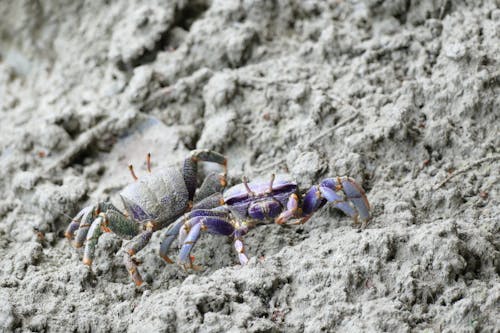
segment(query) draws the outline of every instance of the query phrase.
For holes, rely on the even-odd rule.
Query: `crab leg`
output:
[[[77,248],[81,247],[84,243],[88,233],[91,225],[93,221],[97,216],[99,212],[104,211],[111,211],[120,212],[114,205],[109,202],[100,202],[96,205],[91,205],[84,208],[78,213],[68,226],[65,232],[65,236],[70,240],[76,235],[73,245]]]
[[[225,189],[223,185],[226,182],[224,174],[210,173],[204,180],[202,184],[197,192],[193,202],[199,202],[216,193],[221,193]]]
[[[195,203],[192,209],[195,210],[206,209],[210,209],[222,206],[224,203],[223,197],[221,193],[219,192],[220,193],[215,193]]]
[[[223,174],[220,180],[220,185],[225,188],[226,184],[227,164],[226,158],[222,155],[216,152],[208,150],[195,150],[191,152],[191,156],[184,161],[183,172],[184,177],[184,181],[188,190],[189,196],[189,200],[193,200],[196,188],[197,188],[197,177],[198,163],[199,161],[212,162],[222,165],[224,169]]]
[[[217,235],[230,236],[234,234],[235,228],[227,218],[215,217],[196,217],[188,221],[192,223],[189,231],[184,238],[182,234],[183,230],[181,229],[179,238],[184,240],[183,241],[179,257],[179,264],[185,268],[193,268],[193,264],[190,255],[191,250],[198,239],[201,231],[205,231]]]
[[[245,250],[243,240],[240,238],[236,238],[234,242],[234,247],[236,250],[237,251],[239,260],[241,265],[243,266],[247,264],[249,259],[248,258],[245,253]]]
[[[72,219],[65,232],[65,236],[68,240],[72,240],[74,236],[75,231],[79,228],[81,220],[89,211],[92,212],[93,208],[93,206],[88,206],[84,208]]]
[[[137,286],[142,286],[143,280],[138,270],[138,263],[133,257],[136,253],[142,250],[149,242],[152,236],[153,232],[153,228],[152,224],[147,227],[147,230],[141,233],[132,239],[126,246],[124,258],[124,263],[132,279]]]
[[[330,202],[333,202],[335,207],[343,211],[347,215],[352,217],[357,225],[359,216],[360,220],[364,224],[368,222],[370,218],[370,206],[364,190],[352,178],[346,177],[342,178],[338,177],[336,178],[329,178],[322,181],[320,185],[320,189],[322,196]],[[341,191],[344,195],[342,196],[337,194],[336,191]]]
[[[86,239],[86,243],[84,252],[83,263],[88,266],[91,266],[94,258],[95,250],[98,240],[102,233],[101,227],[104,220],[104,217],[100,215],[93,221],[89,229]]]
[[[81,211],[85,211],[81,219],[79,224],[79,228],[76,233],[75,240],[73,245],[77,248],[81,247],[84,243],[87,236],[87,234],[94,218],[95,218],[94,214],[94,210],[95,210],[94,206],[88,206]]]
[[[138,228],[134,221],[128,219],[109,203],[104,203],[100,206],[110,209],[105,213],[100,213],[91,224],[89,229],[87,226],[88,231],[85,231],[86,238],[83,262],[86,265],[91,266],[94,258],[95,250],[98,240],[102,233],[112,231],[123,238],[130,238],[138,233]],[[80,232],[76,237],[80,236]],[[81,226],[79,230],[82,230]]]
[[[250,229],[246,226],[240,224],[234,233],[235,240],[234,241],[234,247],[238,254],[238,257],[241,265],[243,266],[247,264],[249,259],[245,253],[245,247],[243,241],[243,236],[247,234],[249,230]]]
[[[164,259],[168,264],[173,264],[173,261],[169,258],[167,254],[173,242],[178,235],[181,228],[184,225],[185,221],[184,217],[180,217],[165,230],[160,237],[161,241],[159,253],[160,257]]]
[[[162,241],[160,247],[160,256],[168,263],[172,264],[174,262],[168,257],[167,253],[175,239],[175,238],[179,236],[182,227],[188,224],[193,219],[197,217],[211,216],[216,217],[225,217],[227,214],[227,212],[222,210],[198,209],[185,214],[180,217],[165,230],[162,234],[160,238]]]
[[[276,223],[281,225],[281,224],[285,223],[290,219],[295,217],[299,217],[299,199],[297,195],[298,194],[293,193],[289,198],[287,202],[287,209],[280,214],[275,220]]]
[[[111,231],[115,234],[122,238],[126,239],[130,239],[138,235],[141,231],[140,225],[133,220],[124,215],[120,211],[109,210],[105,215],[106,219],[106,223],[104,227],[107,231]]]
[[[287,203],[287,209],[278,216],[275,223],[282,224],[292,218],[303,217],[299,221],[292,224],[301,224],[306,222],[314,213],[328,202],[332,203],[335,207],[341,210],[347,215],[352,218],[357,225],[359,217],[364,225],[370,218],[370,207],[364,191],[352,178],[345,177],[343,178],[338,177],[336,178],[328,178],[322,181],[319,185],[315,185],[309,189],[303,197],[301,212],[298,205],[298,198],[293,193],[290,197]]]
[[[86,265],[91,266],[95,255],[95,250],[98,240],[102,233],[112,231],[123,238],[128,239],[135,236],[127,247],[124,262],[132,278],[137,285],[142,284],[142,279],[137,270],[137,265],[132,256],[139,251],[142,250],[149,241],[152,235],[154,226],[152,223],[148,224],[147,229],[138,235],[139,231],[139,225],[122,214],[109,204],[106,205],[108,209],[107,213],[100,213],[96,219],[92,222],[90,227],[86,233],[86,239],[83,262]]]

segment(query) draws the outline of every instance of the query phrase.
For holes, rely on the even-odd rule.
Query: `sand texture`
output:
[[[0,332],[498,332],[500,328],[500,12],[498,1],[441,1],[199,0],[37,1],[0,1]],[[159,232],[137,256],[145,283],[136,288],[123,265],[122,239],[108,232],[99,239],[96,258],[91,269],[82,263],[82,249],[74,249],[63,235],[69,221],[82,207],[108,199],[122,209],[119,191],[133,181],[126,166],[132,162],[139,177],[146,173],[145,155],[151,151],[153,170],[180,164],[192,149],[213,149],[228,156],[229,184],[238,184],[244,175],[252,179],[285,172],[306,189],[327,177],[349,175],[365,188],[374,216],[364,231],[353,227],[351,219],[328,204],[303,225],[284,227],[270,223],[251,230],[245,239],[250,262],[241,268],[230,238],[203,234],[192,253],[203,270],[186,272],[176,265],[168,265],[158,256]],[[200,174],[221,169],[207,163]]]

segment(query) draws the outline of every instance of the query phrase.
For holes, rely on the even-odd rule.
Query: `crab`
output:
[[[178,237],[180,249],[178,263],[186,269],[199,269],[193,263],[193,258],[190,253],[202,231],[218,235],[229,236],[233,238],[236,251],[241,265],[245,265],[248,261],[244,246],[243,239],[250,229],[256,226],[273,220],[278,224],[302,224],[309,220],[315,212],[329,202],[352,218],[356,226],[365,227],[370,219],[370,206],[363,188],[350,177],[340,177],[326,178],[306,191],[301,193],[296,182],[286,175],[277,176],[273,174],[270,180],[258,179],[249,183],[245,176],[241,183],[230,188],[223,194],[223,205],[209,209],[195,209],[185,214],[165,230],[160,250],[164,257],[173,242]]]
[[[138,263],[133,256],[146,246],[151,238],[153,233],[168,226],[181,216],[192,209],[211,209],[221,205],[222,191],[226,185],[227,161],[225,157],[217,152],[206,150],[194,150],[184,161],[183,167],[167,167],[151,173],[151,155],[148,153],[146,160],[148,173],[145,177],[137,178],[132,165],[128,165],[134,181],[123,189],[120,194],[126,213],[123,213],[110,202],[104,201],[83,208],[72,220],[68,226],[65,235],[70,241],[74,239],[73,244],[77,249],[85,244],[83,263],[88,266],[92,265],[98,240],[103,232],[111,232],[124,239],[132,239],[124,247],[124,263],[133,281],[139,286],[144,282],[138,270]],[[207,176],[195,195],[197,187],[197,170],[199,161],[214,162],[223,166],[223,174],[212,173]],[[162,257],[168,262],[173,262],[166,256]]]

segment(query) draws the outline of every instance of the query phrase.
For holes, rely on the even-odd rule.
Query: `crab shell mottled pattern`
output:
[[[149,220],[164,221],[174,219],[186,211],[188,204],[188,191],[186,187],[182,173],[176,168],[171,167],[160,170],[152,174],[148,174],[139,178],[138,180],[124,188],[119,194],[129,215],[135,220],[139,222]]]
[[[297,183],[290,179],[290,177],[285,175],[277,175],[273,183],[272,191],[269,191],[270,177],[262,177],[248,183],[249,188],[256,194],[254,195],[249,194],[244,184],[238,184],[228,189],[224,194],[224,200],[231,212],[235,215],[242,219],[249,218],[248,211],[251,205],[258,203],[260,200],[265,201],[272,198],[280,202],[282,207],[284,208],[291,194],[297,191]]]

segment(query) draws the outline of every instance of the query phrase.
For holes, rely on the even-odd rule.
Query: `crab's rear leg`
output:
[[[98,216],[92,223],[89,229],[87,234],[85,248],[84,252],[83,263],[88,266],[91,266],[95,255],[95,250],[98,240],[102,233],[103,222],[105,221],[105,214]]]
[[[102,201],[95,205],[91,205],[84,208],[78,213],[69,225],[65,233],[67,239],[72,240],[75,235],[75,239],[73,245],[77,248],[81,247],[84,243],[92,223],[96,219],[100,212],[107,211],[113,211],[120,212],[114,205],[109,202]]]
[[[143,282],[142,278],[138,270],[138,264],[133,256],[144,248],[149,242],[151,238],[154,231],[154,225],[150,222],[146,222],[146,230],[136,236],[125,246],[124,263],[132,279],[137,286],[140,286]]]
[[[95,250],[98,240],[102,233],[112,231],[122,238],[129,239],[138,234],[139,232],[139,225],[134,221],[130,219],[118,211],[111,209],[105,212],[101,212],[93,221],[86,234],[86,238],[83,262],[86,265],[91,266],[95,255]]]
[[[68,240],[72,240],[76,231],[83,225],[87,224],[89,227],[93,219],[93,213],[95,209],[93,205],[84,208],[74,217],[68,226],[65,232],[65,236]],[[83,244],[84,236],[80,246]]]
[[[95,250],[98,240],[102,233],[111,231],[120,237],[125,239],[129,239],[136,236],[126,247],[125,264],[134,282],[138,285],[142,284],[142,279],[137,270],[137,265],[131,256],[141,250],[148,242],[151,237],[149,233],[151,230],[147,228],[143,233],[139,234],[141,230],[138,223],[124,215],[113,207],[113,208],[108,207],[108,210],[100,213],[92,223],[88,231],[86,239],[83,261],[85,265],[91,266],[95,255]]]

